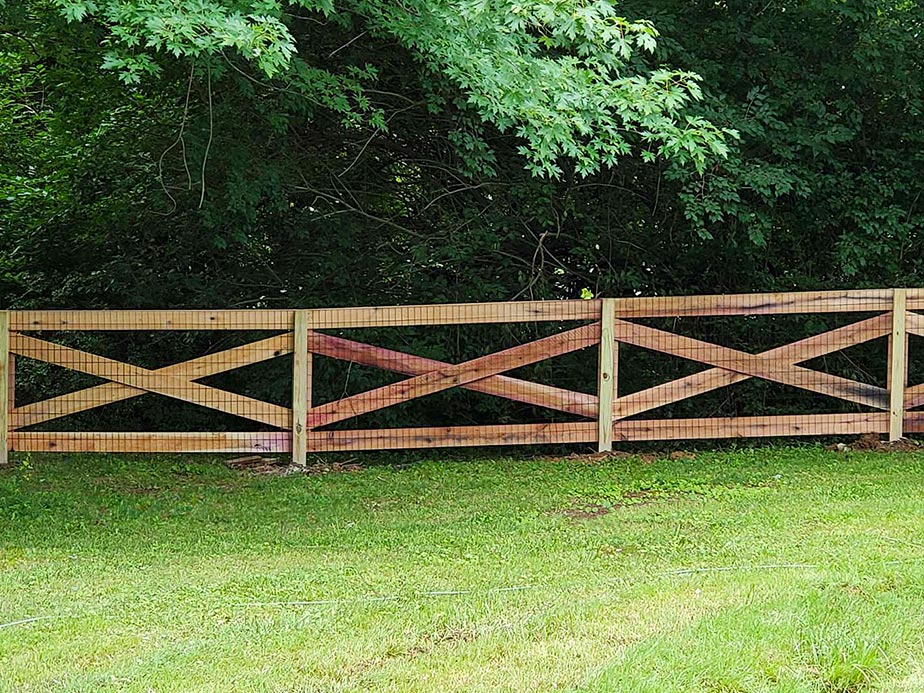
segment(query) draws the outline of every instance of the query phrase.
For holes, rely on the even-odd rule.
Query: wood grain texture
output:
[[[894,297],[890,343],[889,379],[890,415],[889,440],[893,442],[899,440],[903,437],[903,424],[905,389],[907,374],[907,358],[906,317],[907,293],[904,289],[895,289]]]
[[[459,386],[462,388],[532,405],[574,414],[588,418],[597,418],[597,396],[501,375],[495,375]],[[309,336],[309,349],[315,354],[408,375],[420,375],[453,365],[448,363],[328,335],[312,331]]]
[[[906,322],[906,332],[913,335],[920,336],[924,336],[924,315],[912,312],[908,309],[909,301],[908,303],[907,295],[910,290],[906,290],[906,314],[905,318]]]
[[[371,327],[503,323],[557,321],[583,321],[599,319],[600,309],[599,300],[552,300],[546,301],[475,303],[316,309],[312,310],[312,327],[319,330]]]
[[[616,338],[622,342],[717,367],[722,369],[787,385],[879,409],[889,409],[889,391],[880,387],[793,365],[788,359],[784,359],[752,354],[634,323],[617,320],[615,330]]]
[[[95,452],[138,453],[159,452],[186,453],[202,452],[219,453],[290,453],[291,433],[287,431],[246,433],[228,432],[176,432],[160,433],[138,432],[14,432],[10,435],[14,451],[43,452]]]
[[[614,404],[614,415],[615,419],[624,418],[750,379],[752,376],[716,367],[618,398]],[[794,364],[834,352],[890,334],[891,330],[891,313],[885,313],[880,315],[784,345],[762,352],[759,356]]]
[[[646,297],[617,299],[617,317],[624,319],[631,318],[679,317],[688,316],[718,316],[808,313],[855,312],[880,312],[892,310],[892,289],[863,290],[720,295],[707,295],[676,297]],[[924,306],[924,293],[914,299]]]
[[[10,418],[10,428],[12,431],[12,414],[15,409],[16,395],[15,396],[16,386],[16,359],[15,354],[10,353],[8,356],[8,375],[7,380],[8,394],[7,398],[8,402],[8,410]]]
[[[308,345],[308,311],[302,310],[296,310],[294,316],[294,349],[292,395],[293,406],[292,413],[292,462],[303,467],[307,465],[307,419],[309,407],[311,372],[310,368],[311,360]]]
[[[292,323],[293,310],[255,309],[243,310],[44,310],[14,311],[11,316],[11,331],[71,331],[75,330],[114,331],[136,330],[143,331],[178,330],[290,330]]]
[[[574,423],[558,423],[441,427],[332,431],[314,431],[309,433],[309,449],[314,452],[322,452],[450,447],[566,443],[591,443],[597,440],[597,422],[578,422]]]
[[[903,407],[905,411],[919,407],[924,405],[924,383],[905,388]]]
[[[108,404],[147,394],[147,390],[113,382],[103,384],[32,403],[13,410],[11,414],[11,428],[16,430]],[[293,352],[293,336],[290,332],[157,369],[153,372],[191,380],[195,380],[274,358]]]
[[[598,452],[612,451],[613,439],[613,404],[615,397],[615,354],[616,344],[614,334],[615,310],[616,304],[614,299],[603,299],[602,304],[600,337],[598,359],[598,399],[599,403],[598,426]]]
[[[10,377],[9,366],[11,357],[10,348],[9,311],[3,310],[0,314],[0,466],[8,464],[10,444],[9,438],[10,424],[9,412],[10,408]]]
[[[499,373],[594,345],[599,340],[600,324],[594,323],[459,364],[446,366],[422,375],[313,408],[309,414],[309,428],[316,428],[352,418],[430,394],[487,378]]]
[[[818,414],[746,417],[676,419],[634,420],[617,421],[614,425],[614,440],[621,441],[682,440],[827,435],[851,435],[888,432],[890,415],[886,412],[869,413]]]
[[[596,443],[600,449],[611,449],[612,440],[644,440],[889,433],[891,438],[924,429],[924,412],[908,411],[924,404],[924,384],[906,387],[907,334],[923,335],[924,289],[870,290],[671,297],[314,309],[308,310],[18,311],[6,312],[6,346],[0,336],[0,411],[0,448],[20,450],[144,452],[291,452],[297,462],[313,451],[552,443]],[[589,421],[570,423],[435,427],[348,431],[310,430],[456,386],[584,417]],[[489,323],[593,321],[597,322],[460,364],[445,363],[317,332],[316,330]],[[117,433],[25,432],[17,429],[151,392],[240,416],[282,430],[265,433]],[[284,330],[284,334],[163,368],[147,369],[20,334],[48,330]],[[883,410],[875,413],[824,414],[728,418],[631,420],[626,417],[755,377]],[[630,322],[634,318],[729,316],[843,312],[880,314],[828,332],[754,354]],[[206,386],[196,380],[294,351],[304,355],[293,364],[293,410]],[[408,375],[408,380],[311,408],[312,352]],[[619,342],[706,364],[705,371],[619,398],[616,389]],[[13,399],[15,353],[110,380],[104,384],[17,408]],[[600,343],[597,397],[503,375],[508,370]],[[801,367],[807,360],[889,334],[889,387],[885,389]],[[605,334],[612,323],[613,341]]]
[[[234,393],[210,387],[174,376],[147,369],[17,333],[10,333],[10,349],[19,355],[92,375],[124,385],[206,407],[279,428],[291,428],[291,410],[280,406]]]
[[[546,321],[595,320],[600,314],[599,299],[590,301],[576,300],[443,304],[365,307],[321,308],[311,310],[315,329]],[[617,317],[624,318],[846,312],[879,312],[891,310],[892,289],[656,297],[617,298]],[[75,330],[136,330],[287,329],[292,323],[293,309],[242,309],[238,310],[114,310],[110,311],[48,310],[11,311],[10,329],[14,331]],[[924,309],[924,289],[908,289],[908,307],[912,310]]]
[[[924,432],[924,411],[912,412],[908,412],[906,409],[904,417],[903,429],[905,433],[920,433]]]

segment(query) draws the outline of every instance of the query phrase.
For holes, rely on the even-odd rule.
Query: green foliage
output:
[[[723,132],[703,119],[682,116],[682,109],[702,95],[694,73],[657,69],[646,75],[628,67],[636,51],[654,52],[656,31],[647,21],[630,21],[617,15],[615,5],[605,0],[491,0],[417,0],[400,4],[386,0],[349,0],[339,3],[301,1],[301,11],[318,14],[317,19],[348,26],[358,22],[378,37],[396,40],[419,57],[434,74],[459,86],[480,116],[503,131],[513,131],[525,142],[519,150],[535,173],[562,175],[561,159],[573,160],[580,176],[614,165],[631,150],[632,135],[658,154],[703,169],[708,159],[728,155]],[[94,19],[105,23],[109,31],[105,41],[113,47],[105,56],[102,67],[118,70],[124,83],[135,84],[158,71],[157,54],[195,60],[224,57],[228,51],[253,64],[263,74],[337,112],[350,113],[350,99],[339,101],[321,87],[332,80],[336,91],[349,94],[356,91],[355,77],[313,67],[298,52],[297,19],[278,0],[132,0],[55,0],[65,17],[72,21]]]
[[[734,292],[909,285],[924,283],[922,102],[921,5],[887,0],[811,1],[767,6],[758,12],[749,3],[643,2],[474,2],[337,3],[175,2],[167,14],[159,2],[83,3],[83,20],[71,21],[55,1],[4,4],[0,45],[0,291],[11,307],[284,307]],[[536,328],[523,325],[506,332],[484,329],[375,333],[368,338],[449,361],[473,357],[532,336]],[[731,320],[663,326],[747,350],[805,337],[825,326],[795,318],[766,321]],[[810,405],[769,386],[742,384],[721,398],[688,405],[725,414],[772,412]],[[195,356],[214,346],[204,334],[199,341],[178,338],[155,349],[142,339],[96,345],[139,360]],[[626,391],[689,372],[686,364],[624,350]],[[593,392],[587,359],[559,359],[534,372],[539,379]],[[881,382],[882,351],[871,350],[817,366]],[[478,421],[534,420],[540,415],[485,398],[465,403],[465,413]],[[245,46],[259,45],[261,25],[288,32],[265,45],[270,52],[290,42],[295,53],[276,52],[271,75]],[[415,421],[437,420],[452,408],[422,400]],[[139,60],[135,80],[125,85],[132,63],[96,70],[109,59]],[[340,393],[347,376],[324,375],[323,392]],[[349,387],[375,386],[375,375],[353,370]],[[246,40],[235,23],[206,26],[211,17],[243,16]],[[267,377],[258,393],[279,398],[285,387]],[[166,426],[168,412],[153,406],[137,413]],[[55,374],[34,373],[34,396]],[[736,130],[708,144],[702,130]],[[180,56],[166,49],[168,28]]]

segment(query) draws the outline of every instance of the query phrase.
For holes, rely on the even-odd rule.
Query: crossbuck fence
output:
[[[924,289],[885,289],[852,291],[548,301],[290,310],[0,311],[0,462],[10,451],[291,453],[295,462],[305,464],[307,453],[458,446],[592,443],[605,452],[616,442],[816,435],[886,434],[893,440],[924,429],[924,383],[908,387],[909,335],[924,336]],[[810,393],[808,411],[752,416],[656,416],[651,413],[750,380],[759,380]],[[130,417],[116,421],[116,430],[85,430],[99,419],[83,419],[80,427],[67,424],[84,412],[123,405],[137,397],[197,409],[186,421],[200,421],[208,409],[207,430],[132,431]],[[759,349],[728,347],[703,338],[698,319],[747,320],[737,333],[756,338],[773,333],[771,321],[794,315],[811,316],[818,331],[798,340]],[[222,336],[208,343],[205,355],[168,364],[135,364],[122,336],[131,332],[151,349],[165,333],[180,333],[192,339],[205,333]],[[478,353],[484,342],[460,337],[462,329],[475,325],[496,344],[513,339],[507,348],[454,362],[433,356],[444,347],[434,346],[429,357],[405,352],[400,344],[427,344],[428,331],[453,326],[458,352]],[[452,405],[444,394],[451,389],[506,399],[537,420],[481,422],[457,426],[453,420],[467,421],[468,404]],[[881,339],[879,384],[824,371],[825,357]],[[622,359],[632,348],[684,361],[693,370],[666,380],[646,365],[656,381],[628,393],[621,385],[627,374],[643,375]],[[401,408],[425,396],[448,426],[362,426],[373,413]],[[345,385],[340,394],[320,396],[314,385],[321,360],[335,385],[357,369],[385,371],[388,381],[358,391]],[[583,390],[540,381],[543,363],[561,357],[580,360],[586,376]],[[283,358],[283,371],[237,379],[237,389],[218,387],[215,378]],[[245,385],[282,379],[287,398],[272,400],[243,393]],[[31,373],[32,401],[19,402],[17,371]],[[87,379],[80,387],[61,392],[75,372]],[[105,334],[109,356],[89,350]],[[387,336],[413,328],[414,340]],[[38,374],[47,379],[47,387],[34,385]]]

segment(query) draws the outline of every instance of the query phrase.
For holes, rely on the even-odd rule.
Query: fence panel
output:
[[[908,336],[924,336],[924,288],[853,291],[611,299],[286,310],[0,311],[0,464],[8,451],[289,453],[302,465],[310,452],[489,445],[595,443],[600,451],[612,450],[613,442],[810,435],[887,434],[892,441],[924,427],[924,384],[908,386]],[[751,416],[674,416],[672,408],[743,383],[762,382],[812,396],[810,412]],[[76,416],[132,406],[142,396],[191,410],[190,421],[204,421],[204,431],[117,430],[95,431],[67,425]],[[840,321],[801,339],[772,346],[725,346],[696,320],[757,320],[800,315]],[[130,335],[150,334],[147,350],[163,334],[184,334],[207,340],[208,353],[141,365],[131,355]],[[828,372],[823,360],[881,339],[889,346],[881,358],[885,379]],[[697,370],[673,378],[646,366],[655,382],[625,392],[632,370],[624,357],[636,353],[697,364]],[[63,393],[37,386],[39,396],[25,402],[16,394],[17,372],[40,373],[58,383],[75,385]],[[292,359],[284,375],[246,375],[279,359]],[[562,359],[569,359],[572,382],[554,382]],[[836,404],[842,411],[822,412],[815,402]],[[115,420],[119,428],[131,429],[131,415]],[[511,411],[534,420],[509,420]],[[761,336],[757,322],[745,334]],[[442,420],[446,425],[413,425]]]

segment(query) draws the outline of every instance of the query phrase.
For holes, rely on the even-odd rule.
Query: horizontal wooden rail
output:
[[[614,441],[640,441],[775,437],[788,436],[849,435],[871,433],[886,433],[889,429],[889,413],[875,413],[815,414],[717,418],[643,420],[618,421],[614,425]]]
[[[291,451],[291,431],[246,433],[230,432],[14,432],[10,434],[13,450],[35,452],[121,452],[167,452],[184,453],[201,452],[224,453],[282,453]]]
[[[588,300],[567,300],[329,308],[310,309],[311,323],[318,330],[389,327],[558,321],[600,319],[601,299]],[[673,317],[736,316],[808,313],[883,312],[892,310],[893,289],[686,296],[615,298],[615,317],[622,319]],[[291,330],[294,309],[235,309],[231,310],[35,310],[9,311],[11,331],[76,331],[243,330]],[[924,310],[924,289],[907,289],[907,310]]]
[[[555,423],[411,428],[315,432],[309,436],[310,443],[315,450],[329,451],[407,449],[438,447],[481,446],[537,444],[590,443],[597,440],[597,425],[594,421],[573,423]]]
[[[302,309],[167,310],[52,310],[0,311],[0,411],[1,451],[289,453],[302,465],[308,453],[360,450],[530,444],[594,444],[603,451],[620,442],[823,435],[889,434],[891,439],[924,431],[924,384],[906,384],[909,357],[907,335],[924,336],[924,289],[855,290],[699,296],[661,296],[606,299]],[[233,416],[269,430],[250,432],[92,432],[38,430],[42,425],[80,413],[152,393]],[[555,422],[384,428],[342,427],[351,419],[451,389],[462,389],[553,411]],[[264,334],[249,343],[152,369],[55,342],[54,332],[164,331],[236,330]],[[354,329],[550,322],[543,336],[458,363],[385,348],[343,332]],[[837,400],[853,408],[849,412],[701,418],[669,418],[652,416],[659,408],[750,379],[760,379],[811,392],[822,402]],[[659,318],[738,317],[849,312],[849,324],[759,352],[722,346],[721,339],[695,339],[644,321]],[[289,386],[295,407],[283,406],[205,384],[205,378],[295,353]],[[403,375],[404,380],[323,403],[315,402],[313,356]],[[620,392],[620,345],[701,363],[702,371],[635,392]],[[96,376],[106,382],[22,405],[15,396],[16,357]],[[877,384],[840,377],[803,365],[811,360],[888,336],[888,383]],[[595,392],[582,392],[518,376],[518,368],[589,348],[592,354],[584,357]]]

